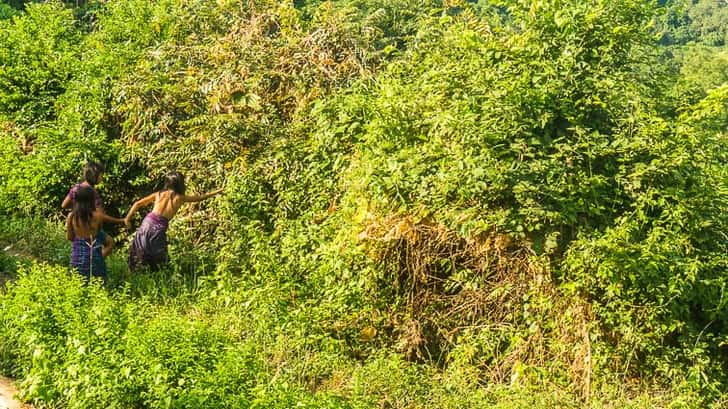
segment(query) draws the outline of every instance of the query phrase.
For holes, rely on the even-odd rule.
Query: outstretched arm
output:
[[[131,221],[134,215],[141,207],[146,206],[154,202],[156,197],[156,193],[153,193],[135,202],[132,207],[129,211],[124,221],[128,228],[131,224]]]
[[[101,213],[101,217],[103,222],[106,222],[120,224],[124,223],[127,221],[125,219],[113,217],[108,215],[104,213]]]
[[[203,200],[207,199],[220,193],[223,192],[224,188],[221,188],[204,194],[198,195],[186,196],[182,196],[182,201],[185,202],[199,202]]]

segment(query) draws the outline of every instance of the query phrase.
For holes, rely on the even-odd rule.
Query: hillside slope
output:
[[[0,240],[26,249],[42,263],[21,268],[0,299],[0,369],[20,378],[24,399],[68,407],[290,407],[552,407],[720,407],[726,389],[725,346],[728,307],[723,292],[728,277],[728,86],[721,46],[660,46],[663,9],[645,1],[479,1],[376,0],[275,2],[116,0],[78,4],[51,2],[0,9]],[[173,263],[158,275],[128,275],[124,258],[129,232],[110,229],[119,243],[107,289],[84,285],[65,272],[67,253],[58,222],[58,204],[87,158],[102,160],[108,166],[100,190],[110,214],[124,214],[133,201],[157,188],[163,173],[174,168],[186,174],[193,192],[225,185],[224,196],[188,207],[173,220],[170,232]]]

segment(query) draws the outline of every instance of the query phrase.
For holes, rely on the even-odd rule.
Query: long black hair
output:
[[[72,215],[73,219],[77,225],[90,226],[93,213],[96,209],[95,204],[95,197],[93,188],[89,187],[80,187],[75,194],[75,199],[73,205]]]
[[[104,171],[103,165],[97,162],[89,161],[85,166],[83,172],[83,181],[87,182],[93,186],[97,184],[101,175]]]
[[[176,171],[172,171],[165,174],[164,185],[164,190],[171,190],[180,195],[184,195],[186,190],[184,176],[180,173]]]

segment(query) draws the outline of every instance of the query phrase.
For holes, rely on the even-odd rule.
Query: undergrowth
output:
[[[561,353],[580,354],[581,333],[568,338],[533,338],[547,334],[541,329],[529,328],[518,342],[508,337],[521,337],[517,321],[496,322],[488,327],[470,326],[450,344],[445,363],[412,362],[413,347],[427,348],[407,338],[414,335],[393,333],[388,335],[407,342],[402,345],[381,343],[382,335],[368,332],[375,323],[344,322],[341,315],[331,328],[325,324],[332,300],[310,299],[316,295],[295,286],[281,286],[278,282],[231,276],[203,276],[190,285],[188,279],[174,279],[176,273],[189,276],[191,272],[175,272],[175,266],[156,275],[142,274],[117,287],[103,288],[98,281],[87,285],[62,262],[58,267],[31,260],[56,248],[58,258],[67,257],[68,245],[59,239],[60,224],[17,219],[5,225],[23,229],[26,237],[51,237],[44,246],[29,246],[21,259],[6,255],[8,263],[18,262],[17,272],[0,295],[0,367],[4,374],[18,378],[23,399],[41,406],[80,408],[176,407],[327,408],[523,408],[584,407],[584,386],[553,382],[560,368],[542,359],[532,359],[545,351],[533,348],[562,348]],[[657,385],[641,384],[614,386],[609,378],[594,374],[594,384],[588,398],[593,408],[640,407],[700,408],[692,391]],[[573,312],[559,311],[564,327],[549,330],[560,332],[572,327]],[[493,383],[482,383],[484,370],[498,372],[484,377]],[[124,270],[112,262],[111,274]],[[423,317],[411,314],[409,319],[423,321]],[[574,368],[578,379],[585,368]],[[513,345],[501,351],[498,345]]]

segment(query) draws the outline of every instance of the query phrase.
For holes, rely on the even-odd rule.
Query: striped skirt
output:
[[[101,277],[106,281],[107,274],[107,270],[104,258],[102,254],[103,245],[106,238],[106,233],[101,229],[93,239],[75,238],[72,242],[71,263],[71,267],[76,270],[88,280],[92,276],[97,277]]]

